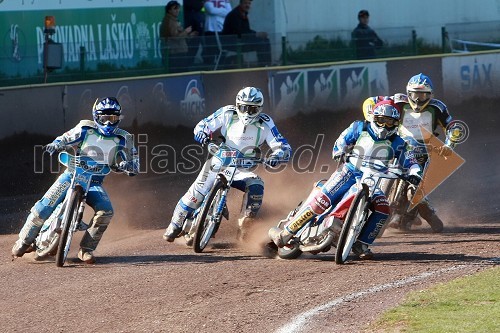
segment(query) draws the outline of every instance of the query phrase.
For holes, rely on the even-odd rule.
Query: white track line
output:
[[[330,302],[307,311],[293,318],[291,322],[280,328],[275,333],[287,333],[300,332],[301,330],[310,319],[310,318],[323,311],[329,310],[354,299],[362,297],[366,295],[398,287],[412,283],[416,281],[422,280],[431,276],[465,268],[471,265],[457,265],[451,267],[429,272],[422,273],[417,275],[398,280],[385,284],[372,287],[371,288],[340,297],[335,299]]]

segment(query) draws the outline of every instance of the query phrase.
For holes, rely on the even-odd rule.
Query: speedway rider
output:
[[[341,201],[352,185],[356,184],[356,177],[362,176],[362,172],[357,166],[361,158],[367,160],[374,159],[381,160],[386,165],[395,158],[399,161],[401,167],[408,170],[408,181],[415,184],[419,183],[421,179],[421,169],[414,158],[413,153],[401,137],[397,133],[400,117],[400,112],[392,100],[378,102],[373,109],[373,118],[372,122],[364,121],[355,121],[348,128],[344,130],[336,141],[333,150],[333,158],[341,160],[346,153],[360,156],[360,158],[349,156],[343,166],[331,175],[329,179],[325,182],[320,191],[316,191],[298,210],[291,221],[287,224],[283,230],[277,227],[271,228],[268,235],[278,247],[283,247],[300,229],[304,225],[315,216],[322,214],[331,206],[335,206]],[[372,212],[352,249],[354,253],[362,259],[371,259],[373,255],[368,246],[373,243],[377,235],[384,225],[389,215],[389,206],[385,194],[381,191],[376,191],[372,198]]]
[[[113,97],[108,97],[97,99],[92,108],[93,120],[81,120],[77,126],[57,138],[44,148],[52,155],[54,152],[63,150],[70,146],[74,148],[82,156],[88,156],[101,163],[105,163],[130,176],[137,174],[139,169],[139,159],[133,143],[133,136],[124,130],[117,127],[121,118],[121,107],[117,99]],[[31,212],[19,234],[19,238],[12,249],[12,255],[19,258],[32,249],[32,245],[40,231],[45,220],[48,219],[58,204],[62,202],[70,185],[72,174],[66,169],[44,195],[31,209]],[[95,213],[89,227],[82,238],[78,258],[87,263],[95,262],[93,252],[96,248],[103,234],[107,228],[113,215],[113,209],[109,198],[102,185],[104,176],[93,178],[87,197],[87,204],[92,207]]]
[[[291,148],[287,141],[280,133],[271,118],[266,114],[262,113],[264,98],[262,92],[256,87],[246,87],[237,92],[235,105],[229,105],[221,107],[211,115],[201,120],[194,128],[194,139],[203,145],[207,143],[214,132],[219,129],[229,147],[240,151],[250,157],[265,141],[273,151],[268,160],[267,164],[274,166],[289,160],[291,153]],[[206,161],[195,181],[180,199],[175,207],[171,221],[163,236],[165,240],[172,242],[179,236],[185,219],[192,216],[193,212],[201,205],[214,183],[218,170],[213,158]],[[246,169],[237,169],[232,186],[244,192],[241,216],[238,221],[240,240],[244,238],[245,234],[261,207],[264,191],[264,182],[259,176]]]
[[[453,119],[450,115],[446,106],[443,102],[437,99],[433,98],[433,85],[431,79],[427,76],[421,73],[409,78],[406,89],[407,95],[399,93],[392,96],[376,96],[366,99],[363,104],[363,112],[366,120],[370,120],[372,107],[380,100],[391,99],[399,106],[402,112],[402,119],[398,134],[411,144],[415,146],[415,156],[423,169],[424,169],[428,159],[428,155],[424,144],[429,140],[420,129],[420,125],[429,133],[435,133],[438,126],[442,127],[443,131],[446,135],[444,146],[440,148],[439,154],[446,156],[449,155],[454,148],[460,135],[453,127],[448,128]],[[392,216],[390,225],[403,230],[408,230],[411,224],[419,224],[417,214],[424,218],[429,224],[434,232],[441,232],[443,228],[443,223],[436,214],[435,210],[430,204],[426,197],[419,205],[409,212],[397,212]]]

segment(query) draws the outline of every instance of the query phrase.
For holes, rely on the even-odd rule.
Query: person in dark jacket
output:
[[[252,0],[240,0],[239,5],[229,12],[225,18],[222,33],[224,35],[237,35],[243,44],[243,52],[257,51],[258,62],[260,66],[271,65],[271,47],[267,32],[257,32],[251,29],[248,17],[248,14],[251,8]]]
[[[205,0],[183,0],[183,13],[184,27],[192,27],[192,30],[196,32],[199,37],[191,38],[187,39],[188,49],[188,59],[194,60],[199,48],[200,44],[204,45],[202,36],[204,35],[205,17],[205,13],[203,10]],[[193,66],[193,63],[188,64]]]
[[[368,26],[369,20],[369,12],[366,10],[361,10],[358,14],[359,23],[356,28],[352,31],[351,37],[355,47],[357,59],[371,59],[376,58],[376,49],[383,47],[383,42],[378,36],[374,30]]]

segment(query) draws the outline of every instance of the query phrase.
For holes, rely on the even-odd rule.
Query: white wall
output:
[[[463,0],[348,0],[254,0],[251,11],[249,15],[252,28],[258,31],[266,31],[274,33],[324,31],[335,30],[352,30],[357,24],[357,14],[360,9],[367,9],[370,13],[370,26],[376,30],[382,28],[407,27],[414,27],[418,37],[423,38],[430,43],[441,44],[441,27],[447,24],[454,23],[500,21],[500,0],[479,0],[475,1]],[[237,4],[239,0],[232,0],[232,4]]]

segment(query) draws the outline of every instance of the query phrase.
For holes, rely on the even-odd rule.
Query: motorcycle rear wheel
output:
[[[216,180],[213,187],[204,204],[204,206],[199,216],[196,229],[194,236],[193,249],[195,253],[201,253],[205,248],[210,240],[218,229],[218,225],[222,218],[222,211],[218,212],[217,210],[222,192],[225,186],[220,180]]]
[[[69,251],[74,229],[70,226],[75,226],[78,222],[78,209],[82,201],[83,193],[83,189],[77,185],[73,191],[68,201],[64,216],[61,225],[61,233],[59,237],[60,239],[57,250],[56,257],[56,267],[63,267],[67,257]]]
[[[38,248],[35,250],[34,259],[35,261],[43,260],[49,256],[54,256],[57,252],[58,243],[59,239],[59,234],[55,234],[52,239],[51,238],[50,244],[43,248]]]
[[[283,259],[295,259],[299,257],[302,253],[297,242],[293,244],[288,244],[282,248],[278,248],[278,256]]]
[[[350,253],[353,245],[357,238],[366,219],[368,211],[368,195],[369,191],[366,185],[362,183],[362,187],[355,196],[346,216],[339,238],[336,249],[335,260],[336,264],[344,264]]]

